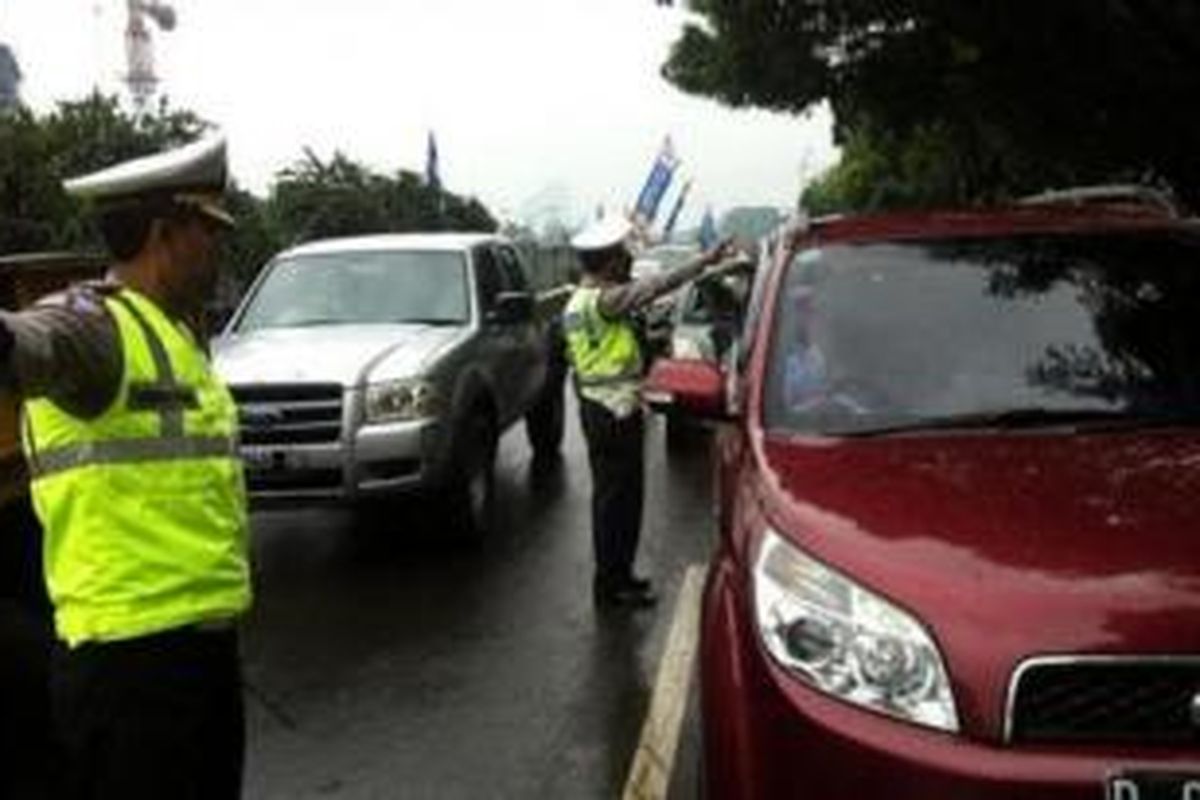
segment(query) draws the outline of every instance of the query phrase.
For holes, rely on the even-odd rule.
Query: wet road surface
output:
[[[705,438],[667,453],[660,419],[650,425],[647,440],[647,502],[638,570],[656,578],[661,604],[652,612],[597,613],[591,604],[590,479],[573,407],[562,461],[548,472],[534,471],[521,425],[502,440],[497,468],[500,525],[491,537],[477,546],[449,541],[428,506],[415,501],[364,516],[332,509],[258,512],[254,515],[257,599],[244,637],[249,733],[246,798],[620,798],[649,701],[679,584],[688,565],[705,561],[713,535]],[[694,774],[695,712],[690,708],[673,794],[688,795]]]

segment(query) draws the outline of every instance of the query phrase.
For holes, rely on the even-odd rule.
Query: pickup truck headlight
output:
[[[773,531],[766,532],[754,569],[754,599],[758,629],[769,653],[778,663],[819,690],[843,700],[914,723],[954,733],[959,727],[952,693],[940,653],[921,623],[895,605],[809,557]]]
[[[436,415],[438,410],[438,399],[435,387],[431,384],[418,380],[394,380],[371,384],[367,387],[365,403],[365,421],[369,424],[373,424],[429,418]]]

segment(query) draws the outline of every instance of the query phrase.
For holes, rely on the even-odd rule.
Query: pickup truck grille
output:
[[[1028,665],[1014,679],[1009,720],[1011,741],[1023,743],[1123,744],[1162,745],[1200,743],[1200,659],[1092,660],[1057,659]]]
[[[232,385],[231,391],[239,407],[241,440],[245,445],[274,445],[326,443],[339,441],[341,437],[343,406],[343,388],[336,384]]]

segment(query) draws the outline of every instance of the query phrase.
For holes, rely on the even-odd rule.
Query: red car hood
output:
[[[774,525],[813,554],[915,612],[935,634],[951,662],[966,670],[983,670],[999,682],[1023,657],[1051,653],[1200,653],[1200,434],[1144,432],[1097,435],[995,435],[894,437],[827,442],[768,439],[764,446],[765,510]]]

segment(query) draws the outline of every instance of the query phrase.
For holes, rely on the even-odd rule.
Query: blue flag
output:
[[[712,211],[711,207],[707,207],[701,225],[699,233],[699,244],[703,250],[708,250],[716,245],[718,238],[718,233]]]
[[[430,130],[427,142],[426,181],[429,186],[437,190],[441,190],[441,184],[439,172],[438,151],[434,133]]]
[[[667,136],[658,154],[636,202],[634,214],[647,230],[655,218],[660,204],[670,184],[679,162],[675,155],[672,140]]]
[[[16,59],[11,50],[6,44],[0,43],[0,110],[15,106],[19,101],[19,86],[22,79],[22,75]]]
[[[687,181],[684,185],[674,205],[665,225],[663,235],[663,240],[669,240],[685,202],[692,185],[691,181]]]

